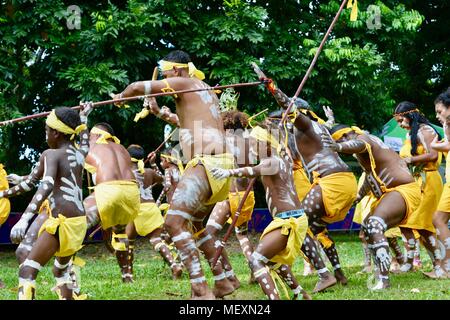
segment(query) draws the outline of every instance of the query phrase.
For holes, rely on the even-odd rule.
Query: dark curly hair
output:
[[[248,127],[249,123],[248,119],[248,115],[242,112],[235,110],[233,111],[228,111],[224,112],[221,114],[223,121],[224,129],[233,129],[235,130],[240,129],[244,130]]]

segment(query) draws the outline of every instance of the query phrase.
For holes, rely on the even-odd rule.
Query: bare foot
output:
[[[234,288],[234,290],[238,289],[240,287],[240,283],[239,279],[235,276],[229,276],[231,277],[226,278],[230,281]]]
[[[236,290],[235,289],[232,283],[226,278],[224,279],[215,281],[215,284],[213,289],[213,293],[215,297],[219,298],[223,298],[223,297],[232,293]]]
[[[248,282],[248,284],[257,284],[257,281],[255,277],[254,276],[253,272],[250,272],[250,276]]]
[[[390,272],[397,273],[398,273],[398,272],[400,269],[400,264],[397,262],[392,262],[390,268]]]
[[[342,270],[343,269],[337,269],[336,271],[335,269],[334,275],[338,283],[340,283],[342,285],[347,285],[348,281],[348,280],[345,276]]]
[[[439,271],[434,270],[430,272],[422,272],[423,275],[428,278],[433,279],[446,279],[448,278],[448,274],[444,271],[441,269],[439,269]]]
[[[182,267],[179,265],[177,264],[173,266],[172,271],[172,279],[175,280],[180,279],[183,271]]]
[[[6,286],[2,280],[0,280],[0,289],[2,289],[6,287]]]
[[[203,288],[205,289],[201,290],[201,294],[199,293],[195,293],[195,291],[192,287],[191,293],[191,297],[190,300],[215,300],[216,297],[214,295],[209,288]]]
[[[373,287],[369,289],[374,291],[378,290],[382,290],[386,289],[390,287],[390,283],[389,280],[381,280],[380,278],[374,287]]]
[[[337,283],[337,279],[332,275],[328,272],[328,274],[324,276],[325,275],[321,275],[321,278],[320,276],[319,281],[312,292],[315,293],[322,292],[328,288],[333,286]]]
[[[312,300],[312,297],[304,290],[301,291],[302,296],[302,300]],[[295,294],[292,300],[298,300],[298,294]]]
[[[132,283],[134,282],[133,277],[133,275],[127,274],[123,274],[122,277],[122,282],[125,283]]]

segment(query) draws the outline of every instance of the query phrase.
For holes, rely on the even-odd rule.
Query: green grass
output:
[[[183,274],[182,279],[177,281],[172,280],[170,270],[163,262],[162,258],[153,251],[147,240],[139,239],[136,244],[135,261],[135,277],[136,281],[132,284],[122,284],[119,269],[115,259],[105,248],[103,244],[98,243],[86,245],[78,255],[88,263],[81,271],[82,291],[89,294],[89,299],[100,300],[175,300],[188,299],[190,294],[190,287],[187,274]],[[335,234],[335,238],[342,265],[349,280],[348,286],[337,286],[324,293],[313,295],[314,300],[393,300],[450,300],[450,280],[431,280],[424,278],[421,272],[416,272],[398,275],[391,275],[391,288],[382,292],[371,292],[367,287],[369,276],[357,274],[361,269],[363,261],[363,254],[360,242],[355,234]],[[241,287],[231,295],[226,297],[227,300],[262,300],[266,299],[258,285],[247,285],[250,272],[244,257],[234,236],[229,242],[227,250],[236,274],[241,281]],[[0,300],[11,300],[16,298],[18,266],[14,254],[14,248],[8,248],[2,247],[0,254],[0,278],[6,283],[6,289],[0,289]],[[37,280],[37,298],[43,300],[53,300],[58,298],[51,290],[55,283],[51,270],[52,262],[41,270]],[[298,259],[294,265],[293,270],[302,286],[310,293],[318,279],[315,275],[306,277],[302,276],[303,270],[303,259]],[[431,261],[424,250],[421,254],[424,270],[428,271],[432,269]],[[202,264],[211,286],[213,282],[211,272],[203,259]],[[259,235],[253,234],[251,238],[255,244]]]

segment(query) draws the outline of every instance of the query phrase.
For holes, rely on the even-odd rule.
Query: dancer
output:
[[[131,222],[127,226],[126,231],[129,243],[128,248],[128,271],[122,275],[124,282],[133,282],[133,275],[134,243],[137,235],[148,238],[153,247],[161,256],[171,269],[173,279],[180,279],[182,272],[182,268],[174,259],[166,243],[162,240],[161,235],[163,228],[164,221],[161,212],[155,202],[152,192],[152,187],[156,184],[163,182],[163,177],[157,170],[153,169],[144,168],[144,164],[143,160],[145,156],[144,149],[138,145],[130,145],[127,149],[131,157],[133,164],[132,169],[140,189],[141,199],[141,206],[138,216]],[[150,164],[153,164],[157,154],[153,154],[150,158]]]
[[[388,148],[379,138],[364,132],[358,128],[344,125],[336,125],[331,131],[332,139],[329,134],[321,134],[324,147],[337,152],[354,154],[366,174],[365,182],[368,186],[362,186],[366,190],[370,190],[378,200],[371,205],[371,212],[362,225],[368,245],[374,257],[378,273],[378,279],[376,285],[370,289],[375,290],[384,289],[390,287],[389,276],[391,257],[389,250],[389,245],[384,234],[386,230],[405,222],[420,203],[421,196],[420,187],[414,179],[408,169],[405,161],[394,151]]]
[[[308,219],[301,205],[295,190],[292,173],[292,160],[286,152],[282,144],[267,130],[271,125],[265,125],[266,129],[260,126],[253,127],[250,136],[250,152],[256,155],[260,162],[257,166],[236,169],[227,169],[215,168],[211,171],[217,179],[224,179],[230,177],[261,177],[261,181],[266,191],[266,199],[269,210],[274,219],[262,233],[259,244],[251,256],[251,261],[250,265],[256,279],[267,297],[272,300],[281,298],[273,280],[266,267],[268,267],[275,271],[292,290],[296,299],[301,294],[304,299],[311,299],[310,297],[297,281],[291,270],[291,266],[299,254],[301,246],[305,238],[308,225]]]
[[[16,186],[0,193],[0,197],[11,197],[31,190],[41,179],[41,184],[27,208],[11,231],[11,240],[15,243],[19,243],[23,238],[30,222],[37,210],[48,198],[48,205],[47,209],[49,216],[40,229],[37,240],[19,270],[19,287],[18,296],[19,300],[35,299],[36,281],[37,274],[53,255],[56,255],[53,271],[56,281],[55,291],[61,299],[73,299],[72,282],[68,268],[73,255],[81,248],[87,229],[86,217],[82,202],[81,182],[84,160],[89,150],[89,143],[87,127],[87,117],[92,109],[92,104],[82,104],[83,108],[80,114],[69,108],[63,107],[52,110],[46,121],[46,132],[47,142],[50,148],[43,152],[40,158],[39,163],[28,178]],[[75,135],[80,135],[80,149],[76,148],[74,144]]]
[[[222,121],[218,109],[218,99],[214,91],[209,90],[174,95],[180,127],[180,143],[183,155],[188,161],[185,171],[175,191],[168,211],[166,215],[165,226],[181,255],[182,262],[189,272],[193,299],[212,299],[230,294],[234,291],[234,287],[226,277],[221,264],[211,265],[215,250],[214,244],[215,240],[211,235],[201,235],[196,245],[189,227],[189,222],[201,222],[212,210],[215,203],[222,201],[227,197],[230,185],[230,179],[218,181],[210,173],[211,168],[218,166],[225,169],[233,169],[234,161],[233,156],[227,149]],[[176,50],[169,53],[159,64],[164,80],[144,81],[132,83],[121,93],[115,96],[115,99],[145,94],[193,89],[208,88],[207,84],[202,81],[204,74],[195,68],[188,54],[182,51]],[[209,288],[200,263],[197,245],[206,256],[212,270],[215,282],[213,293]]]
[[[111,244],[116,256],[121,272],[122,276],[127,273],[128,267],[128,248],[129,244],[127,235],[125,231],[126,226],[136,218],[140,209],[140,193],[132,169],[131,157],[125,148],[120,144],[120,140],[114,136],[114,132],[111,126],[105,122],[94,125],[90,132],[90,150],[85,162],[95,173],[95,185],[94,190],[84,201],[88,223],[88,229],[100,223],[102,228],[109,234],[110,229],[112,232],[112,237]],[[126,281],[124,277],[121,278]]]

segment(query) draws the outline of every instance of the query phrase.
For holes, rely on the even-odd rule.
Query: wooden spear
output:
[[[93,103],[93,107],[103,106],[103,105],[119,103],[120,102],[124,102],[153,97],[167,96],[171,95],[202,91],[216,90],[234,87],[239,87],[256,86],[265,83],[265,81],[257,81],[259,82],[241,83],[220,86],[216,86],[204,88],[189,89],[170,92],[166,92],[144,95],[129,97],[113,100],[114,99],[109,100],[101,101]],[[0,127],[6,125],[27,120],[44,117],[51,113],[48,111],[35,114],[4,121],[0,122]],[[76,110],[82,107],[78,105],[71,108]]]
[[[322,50],[324,45],[336,23],[348,0],[343,0],[341,5],[331,24],[328,29],[321,42],[319,47],[315,54],[313,59],[309,67],[298,88],[294,96],[289,103],[288,107],[283,115],[282,120],[280,124],[282,126],[286,120],[292,106],[302,90],[314,67],[319,56]]]
[[[230,236],[238,219],[243,206],[250,192],[251,191],[256,180],[256,178],[252,178],[249,182],[249,183],[245,192],[240,202],[234,217],[223,239],[220,243],[220,246],[218,247],[212,262],[212,266],[216,266],[218,260],[221,254],[225,244]]]

